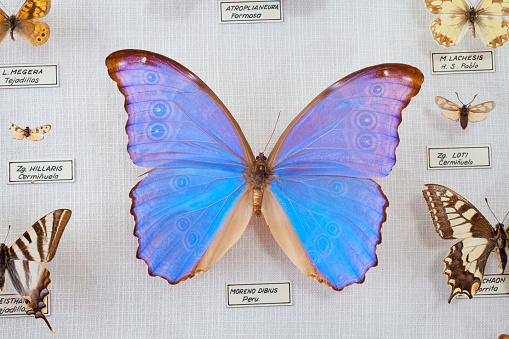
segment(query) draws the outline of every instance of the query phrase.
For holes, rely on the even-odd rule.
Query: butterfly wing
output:
[[[14,30],[18,34],[27,42],[34,46],[39,46],[45,43],[50,38],[50,28],[48,24],[42,21],[36,19],[44,17],[49,13],[51,6],[51,0],[26,0],[24,4],[16,16],[18,21]]]
[[[50,272],[41,265],[33,261],[19,260],[12,260],[7,264],[7,268],[16,291],[20,294],[27,304],[26,307],[26,315],[35,315],[35,318],[42,318],[53,333],[52,328],[43,312],[47,306],[45,300],[49,293],[48,286],[51,282],[50,277]]]
[[[35,223],[11,246],[10,250],[12,259],[24,260],[42,262],[48,262],[52,260],[57,250],[60,239],[71,216],[72,211],[68,209],[60,209],[52,212],[43,217]]]
[[[471,298],[481,284],[487,258],[496,245],[496,233],[484,216],[468,201],[459,194],[444,186],[432,184],[426,184],[427,189],[423,190],[423,196],[428,206],[433,223],[438,234],[444,239],[464,239],[452,246],[444,261],[444,272],[448,277],[448,283],[452,288],[449,303],[457,294],[463,294]]]
[[[17,18],[23,20],[29,20],[41,18],[47,15],[51,8],[51,0],[26,0],[24,4],[21,8],[17,15]]]
[[[1,9],[0,10],[0,44],[7,36],[10,30],[9,16]]]
[[[139,239],[138,257],[147,263],[150,274],[160,276],[174,284],[206,271],[239,239],[248,223],[252,213],[252,191],[246,184],[245,174],[254,161],[252,152],[237,123],[226,108],[208,86],[189,70],[172,60],[160,55],[144,51],[126,50],[113,53],[105,60],[110,75],[126,98],[125,107],[129,117],[126,128],[129,138],[128,151],[135,164],[155,169],[132,189],[131,196],[133,200],[132,212],[136,220],[135,234]]]
[[[460,107],[456,104],[440,96],[436,96],[435,101],[435,102],[439,108],[444,109],[447,111],[442,111],[442,115],[447,118],[451,120],[456,121],[460,118]]]
[[[500,16],[486,16],[482,15],[477,18],[474,23],[475,30],[478,34],[481,40],[487,47],[496,48],[501,46],[508,41],[509,37],[509,22]]]
[[[59,209],[48,214],[32,225],[10,248],[7,264],[7,268],[15,288],[27,303],[26,313],[42,319],[46,322],[49,328],[53,331],[49,323],[43,313],[44,308],[46,307],[45,300],[48,294],[48,286],[51,281],[49,271],[35,261],[42,262],[47,262],[53,259],[56,252],[60,239],[72,213],[69,209]]]
[[[423,79],[422,72],[410,66],[398,64],[386,64],[371,67],[352,74],[332,85],[311,102],[296,118],[282,135],[268,159],[268,164],[274,175],[269,187],[264,192],[262,211],[275,238],[289,257],[304,274],[338,290],[349,284],[363,281],[365,272],[376,263],[375,247],[380,241],[380,227],[385,219],[385,210],[388,204],[379,186],[367,178],[382,177],[388,174],[395,162],[395,150],[398,144],[397,128],[401,120],[401,111],[418,92]]]
[[[425,0],[426,7],[432,14],[442,14],[431,22],[430,27],[433,36],[437,43],[446,47],[450,47],[456,45],[464,36],[468,28],[468,21],[465,14],[468,10],[468,6],[464,0]]]
[[[30,130],[30,139],[33,141],[38,141],[43,139],[45,138],[41,135],[39,134],[44,134],[50,131],[51,127],[51,125],[44,125]]]
[[[48,24],[42,21],[38,20],[22,20],[15,27],[14,31],[22,37],[27,42],[34,46],[39,46],[45,43],[49,39],[50,35],[50,28]]]
[[[18,140],[22,140],[24,137],[24,129],[12,123],[10,123],[10,129],[13,133],[13,138]]]

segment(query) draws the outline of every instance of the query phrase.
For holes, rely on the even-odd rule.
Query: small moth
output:
[[[495,101],[490,101],[472,106],[469,105],[476,99],[477,95],[467,104],[463,104],[459,97],[458,93],[456,92],[458,99],[462,105],[461,107],[458,105],[440,96],[436,96],[435,101],[436,105],[440,108],[446,111],[442,111],[442,115],[447,118],[454,121],[460,120],[460,124],[463,130],[467,128],[468,121],[475,122],[481,121],[487,118],[484,114],[490,112],[495,106]]]
[[[27,127],[24,129],[12,123],[10,123],[10,129],[13,133],[13,138],[18,140],[22,140],[24,138],[29,138],[33,141],[38,141],[44,139],[44,137],[39,134],[44,134],[50,131],[51,127],[51,125],[44,125],[36,128],[30,129],[31,128]]]

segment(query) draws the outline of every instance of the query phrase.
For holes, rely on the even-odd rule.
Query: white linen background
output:
[[[509,44],[495,50],[497,73],[430,75],[430,51],[445,51],[432,38],[428,27],[433,18],[422,1],[367,0],[351,2],[328,0],[287,0],[284,4],[284,23],[219,25],[216,0],[178,1],[174,0],[128,1],[118,0],[52,1],[51,13],[44,19],[51,27],[51,37],[46,44],[35,49],[18,37],[16,43],[6,39],[0,46],[0,64],[59,63],[61,84],[59,88],[0,89],[2,112],[0,116],[0,177],[5,181],[0,187],[0,238],[4,238],[9,225],[13,225],[7,240],[8,246],[42,215],[59,208],[71,208],[73,213],[53,262],[44,265],[51,271],[51,323],[57,335],[53,336],[42,321],[31,318],[0,318],[3,338],[39,337],[46,338],[163,338],[169,337],[302,338],[494,338],[507,331],[509,298],[456,299],[448,305],[449,290],[441,261],[455,241],[442,241],[435,232],[421,193],[425,183],[444,184],[473,202],[491,222],[496,223],[483,201],[487,197],[495,214],[502,219],[509,207],[508,168],[508,71]],[[148,49],[179,61],[205,81],[232,112],[255,153],[264,148],[280,110],[281,115],[272,146],[291,120],[319,93],[334,82],[358,69],[385,62],[403,62],[420,68],[425,76],[424,86],[403,113],[396,164],[388,177],[378,180],[390,202],[377,252],[378,266],[368,270],[364,284],[349,286],[339,293],[302,275],[278,246],[263,219],[254,217],[240,241],[209,271],[173,287],[160,277],[149,277],[146,264],[136,258],[137,240],[133,235],[134,221],[130,211],[129,192],[146,170],[133,164],[126,151],[124,98],[109,77],[104,62],[109,53],[124,48]],[[225,307],[225,282],[229,282],[293,280],[294,306],[229,309]],[[6,160],[75,157],[76,161],[76,183],[6,185]],[[493,151],[493,169],[427,171],[425,149],[428,145],[491,143]],[[458,124],[443,118],[433,101],[436,94],[455,100],[455,90],[465,103],[478,93],[477,103],[494,99],[498,105],[484,122],[472,124],[463,132]],[[51,124],[53,128],[42,142],[12,140],[8,122],[24,127]],[[485,49],[481,42],[467,34],[459,46],[447,51]],[[9,12],[13,12],[19,0],[2,0]],[[486,273],[496,272],[496,256],[492,254]],[[4,291],[15,291],[8,278]]]

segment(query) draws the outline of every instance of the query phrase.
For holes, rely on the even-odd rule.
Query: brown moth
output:
[[[468,201],[457,193],[444,186],[433,184],[427,184],[423,194],[425,200],[428,206],[436,232],[444,239],[463,239],[457,243],[453,245],[444,260],[444,272],[448,277],[448,283],[451,287],[451,292],[448,303],[459,293],[471,299],[481,285],[487,260],[492,251],[497,252],[499,272],[504,273],[507,263],[507,252],[509,248],[509,229],[504,229],[503,223],[497,223],[494,229],[484,216]]]
[[[475,122],[481,121],[486,119],[486,116],[483,114],[490,112],[495,106],[495,101],[490,101],[472,106],[469,105],[476,99],[476,94],[470,103],[464,104],[459,98],[457,91],[456,93],[458,99],[462,105],[461,107],[445,98],[440,96],[436,96],[435,101],[436,105],[440,108],[446,111],[442,111],[442,115],[447,118],[454,121],[460,120],[460,124],[463,130],[467,128],[468,121]]]
[[[39,134],[44,134],[50,131],[51,127],[51,125],[44,125],[36,128],[30,129],[31,128],[27,127],[24,129],[12,123],[10,123],[10,129],[13,133],[13,138],[18,140],[22,140],[24,138],[28,138],[33,141],[38,141],[44,139],[44,137]]]

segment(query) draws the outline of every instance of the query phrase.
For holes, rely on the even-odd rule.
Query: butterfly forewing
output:
[[[47,262],[51,261],[55,254],[61,237],[72,214],[71,210],[65,209],[59,209],[45,216],[32,225],[11,247],[11,251],[13,256],[18,259],[42,262]]]
[[[480,212],[469,202],[460,195],[444,186],[431,184],[426,184],[427,189],[423,190],[423,195],[429,209],[433,223],[438,234],[445,239],[463,239],[471,237],[492,238],[496,236],[494,230],[490,224]]]
[[[24,4],[18,12],[17,17],[24,20],[30,20],[34,19],[41,18],[47,15],[50,10],[51,6],[51,0],[26,0]]]

